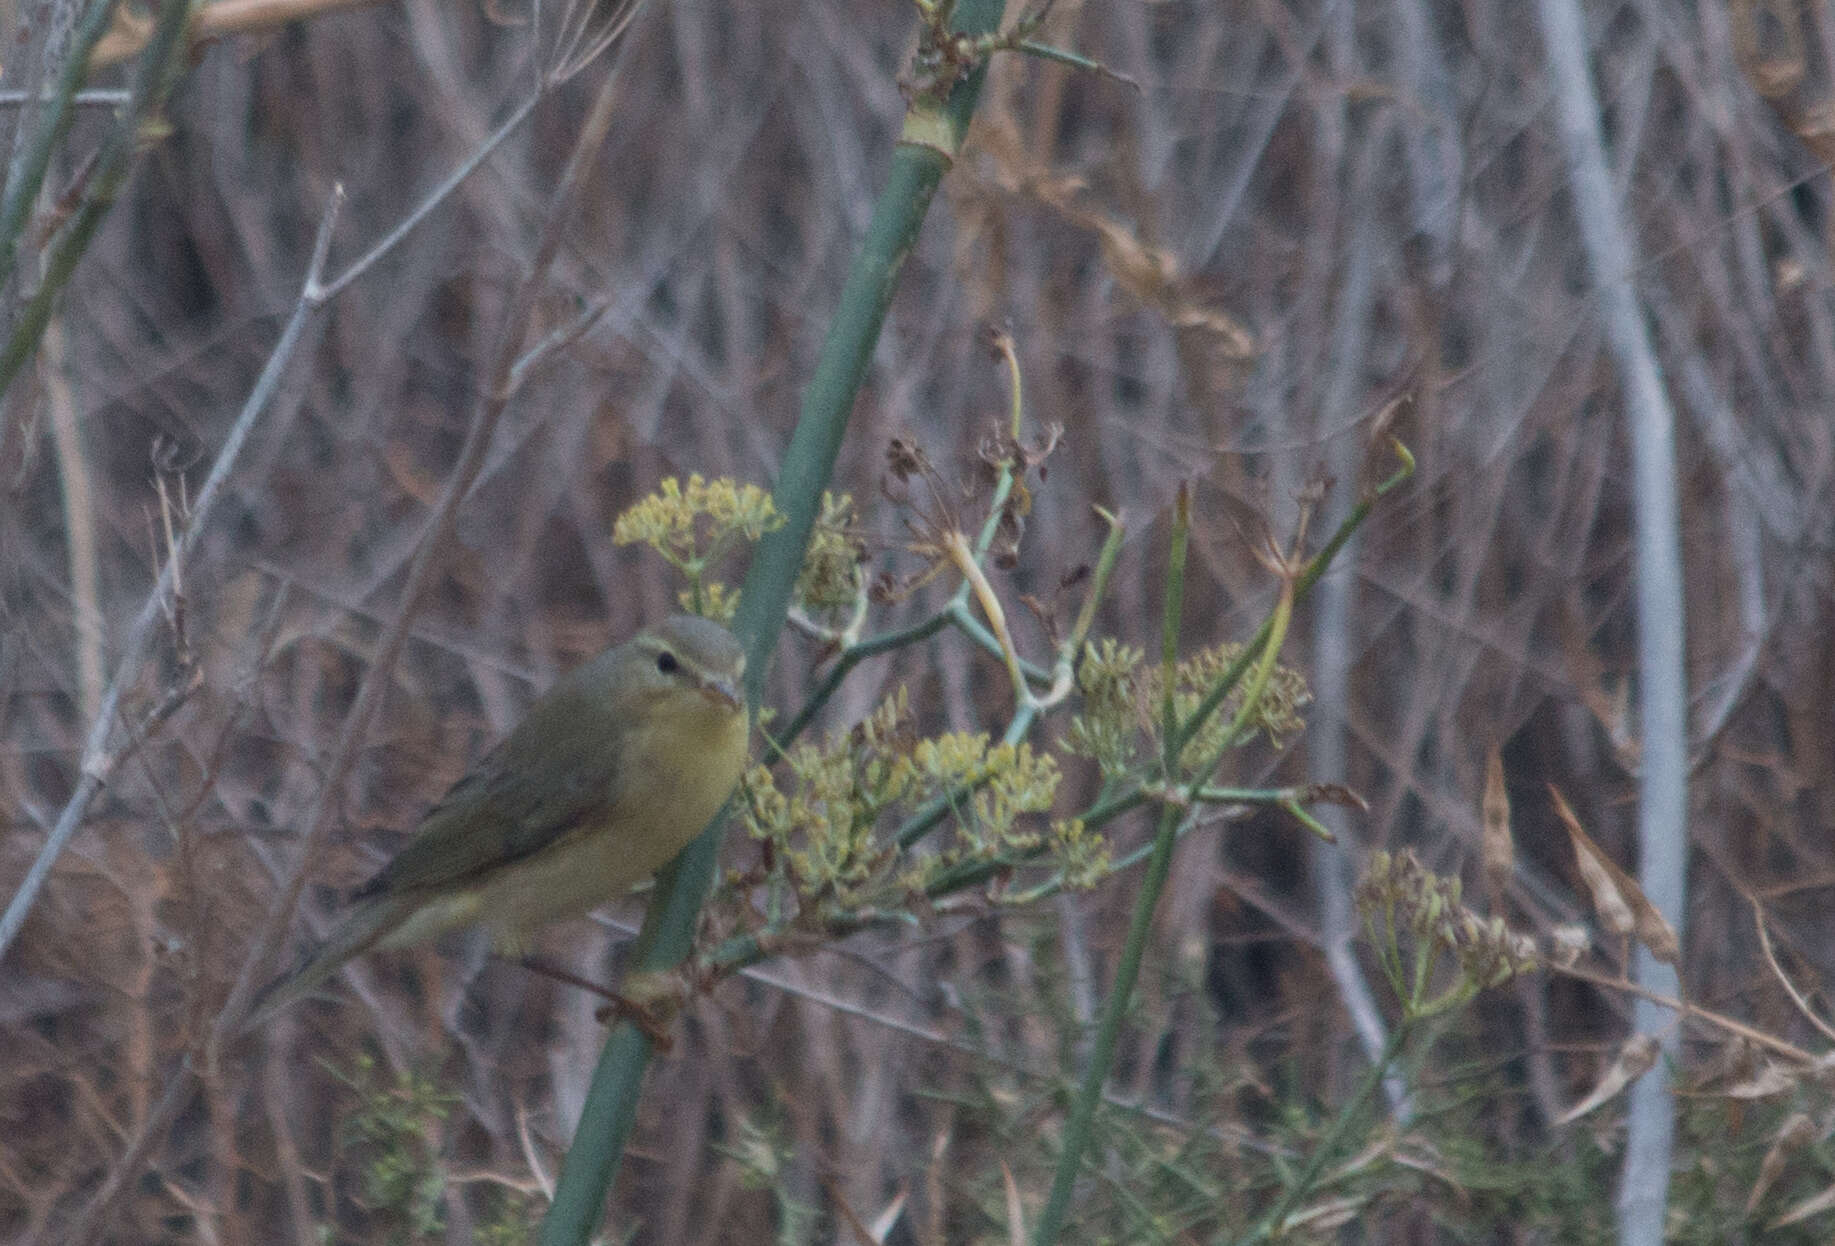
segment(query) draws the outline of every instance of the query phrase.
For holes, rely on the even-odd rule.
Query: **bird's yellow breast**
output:
[[[500,871],[468,894],[466,908],[489,927],[499,947],[519,949],[538,926],[585,911],[626,891],[667,863],[711,821],[737,782],[746,761],[749,726],[746,713],[715,706],[697,693],[661,697],[628,727],[622,745],[614,798],[604,819],[577,829],[547,848]]]

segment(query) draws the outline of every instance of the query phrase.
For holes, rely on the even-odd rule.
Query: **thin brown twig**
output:
[[[305,1172],[290,1122],[279,1106],[286,1100],[285,1083],[291,1072],[277,1048],[270,1048],[262,1062],[267,1092],[261,1096],[274,1141],[281,1182],[284,1189],[297,1246],[313,1246],[316,1239],[311,1227],[312,1221],[305,1183]]]
[[[1762,952],[1769,967],[1803,1017],[1807,1020],[1825,1037],[1835,1043],[1835,1028],[1819,1017],[1786,974],[1778,961],[1769,935],[1764,910],[1756,897],[1752,902],[1755,924]]]
[[[1818,1058],[1815,1054],[1735,1019],[1645,988],[1621,976],[1616,977],[1577,966],[1563,966],[1551,963],[1548,968],[1553,972],[1611,990],[1620,991],[1676,1012],[1681,1018],[1701,1021],[1803,1064],[1814,1064]]]
[[[97,1239],[105,1226],[115,1203],[135,1175],[155,1141],[163,1137],[183,1107],[189,1103],[195,1084],[191,1058],[187,1055],[181,1059],[180,1066],[168,1080],[166,1092],[148,1115],[142,1120],[125,1149],[83,1211],[65,1241],[71,1246],[84,1246]]]

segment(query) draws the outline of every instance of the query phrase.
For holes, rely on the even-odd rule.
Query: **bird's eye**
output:
[[[674,674],[681,668],[678,660],[673,653],[665,650],[658,655],[656,661],[656,667],[659,672],[666,674]]]

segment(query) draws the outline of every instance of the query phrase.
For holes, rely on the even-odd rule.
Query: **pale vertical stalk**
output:
[[[1350,675],[1358,632],[1353,619],[1353,588],[1357,578],[1358,544],[1353,536],[1334,572],[1320,578],[1312,624],[1312,682],[1318,711],[1305,736],[1309,777],[1322,783],[1345,783],[1349,763],[1348,716],[1351,699]],[[1320,911],[1321,942],[1327,966],[1368,1061],[1376,1062],[1388,1045],[1385,1025],[1372,990],[1351,948],[1358,927],[1352,901],[1355,867],[1349,846],[1355,842],[1342,806],[1321,807],[1315,816],[1336,835],[1336,842],[1312,841],[1315,890]],[[1340,421],[1360,396],[1357,385],[1366,359],[1369,320],[1375,300],[1375,257],[1378,247],[1370,211],[1359,206],[1346,253],[1348,258],[1337,303],[1329,374],[1319,413],[1321,426]],[[1331,475],[1340,480],[1355,480],[1357,442],[1340,436],[1332,448]],[[1407,1091],[1399,1077],[1386,1075],[1382,1086],[1393,1110],[1406,1119]]]
[[[74,618],[72,642],[76,658],[80,709],[85,721],[96,721],[105,692],[104,629],[99,604],[99,569],[93,495],[88,464],[77,423],[75,402],[64,366],[65,356],[61,323],[54,318],[43,339],[43,382],[62,497]]]
[[[1601,313],[1627,408],[1633,464],[1639,670],[1639,715],[1642,741],[1638,830],[1639,883],[1680,937],[1685,909],[1687,781],[1684,616],[1674,442],[1674,419],[1632,279],[1639,264],[1609,179],[1596,99],[1589,72],[1584,17],[1574,0],[1537,0],[1582,244],[1600,294]],[[1662,1241],[1674,1135],[1674,1105],[1668,1093],[1669,1062],[1678,1052],[1679,1032],[1668,1013],[1641,997],[1634,1018],[1639,1032],[1660,1032],[1666,1058],[1641,1080],[1631,1093],[1626,1152],[1618,1201],[1620,1241],[1630,1246],[1658,1246]],[[1679,995],[1676,972],[1638,948],[1635,979],[1644,988],[1667,995]]]

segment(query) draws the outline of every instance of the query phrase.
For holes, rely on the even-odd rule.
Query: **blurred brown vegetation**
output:
[[[1139,84],[1010,57],[997,62],[970,144],[909,266],[836,480],[863,501],[875,570],[912,571],[876,483],[889,439],[906,436],[964,478],[1006,394],[976,335],[993,322],[1017,339],[1030,419],[1065,428],[1004,591],[1046,598],[1101,542],[1092,502],[1135,523],[1100,630],[1152,644],[1164,542],[1154,517],[1182,479],[1197,489],[1187,637],[1193,646],[1247,635],[1275,591],[1249,540],[1263,515],[1284,531],[1308,482],[1349,498],[1376,412],[1405,391],[1419,475],[1377,512],[1348,557],[1349,617],[1309,643],[1304,609],[1288,660],[1340,645],[1352,664],[1348,700],[1310,707],[1311,732],[1345,732],[1342,780],[1371,804],[1339,822],[1352,849],[1404,845],[1477,888],[1486,754],[1500,748],[1516,827],[1512,919],[1540,931],[1589,914],[1543,783],[1557,781],[1595,838],[1629,867],[1637,760],[1626,434],[1570,207],[1533,14],[1515,3],[1063,3],[1048,32]],[[0,1238],[52,1240],[138,1143],[110,1240],[297,1241],[524,1236],[571,1129],[602,1034],[589,999],[464,947],[374,959],[224,1058],[168,1128],[141,1136],[165,1085],[239,972],[458,442],[495,324],[601,65],[549,100],[437,212],[318,319],[185,574],[183,633],[202,682],[120,765],[0,968]],[[614,515],[672,472],[769,482],[896,129],[912,17],[903,5],[654,0],[620,54],[621,113],[537,315],[545,329],[608,297],[606,314],[527,381],[460,513],[460,552],[418,616],[304,907],[317,923],[558,670],[673,606],[661,565],[608,540]],[[1750,900],[1763,900],[1780,961],[1816,1005],[1834,965],[1835,597],[1831,577],[1835,332],[1827,168],[1835,19],[1817,4],[1642,0],[1591,14],[1607,137],[1644,265],[1636,275],[1680,422],[1693,759],[1691,897],[1682,963],[1690,998],[1801,1044],[1823,1044],[1760,955]],[[207,46],[68,294],[32,374],[9,398],[0,519],[0,879],[9,898],[72,787],[99,685],[164,553],[160,507],[201,478],[293,303],[332,185],[348,188],[332,267],[371,245],[528,96],[541,29],[525,6],[405,0]],[[909,1196],[894,1242],[999,1238],[1003,1158],[1036,1198],[1054,1090],[1017,1069],[1066,1071],[1126,919],[1127,879],[1022,916],[964,917],[777,963],[694,1004],[652,1079],[610,1221],[639,1242],[750,1241],[808,1211],[807,1240],[850,1240],[842,1223]],[[1322,958],[1310,837],[1272,814],[1184,842],[1113,1091],[1170,1131],[1254,1128],[1329,1102],[1364,1063]],[[1515,1159],[1559,1155],[1588,1233],[1610,1222],[1610,1125],[1550,1131],[1624,1038],[1628,1000],[1566,980],[1535,977],[1485,999],[1454,1045],[1488,1087],[1472,1139]],[[985,726],[1008,707],[998,663],[945,640],[858,669],[828,715],[850,723],[902,681],[929,725]],[[1507,1241],[1542,1241],[1518,1192],[1471,1190],[1445,1200]],[[589,921],[554,931],[543,951],[594,978],[623,934]],[[1435,1241],[1437,1213],[1400,1198],[1373,1207],[1364,1241]],[[376,1160],[431,1147],[432,1193],[378,1188]],[[174,680],[171,630],[126,705],[137,722]],[[787,633],[776,688],[786,706],[817,654]],[[1306,778],[1306,738],[1241,781]],[[875,630],[919,615],[923,596],[875,611]],[[79,118],[59,184],[102,123]],[[1077,773],[1061,802],[1087,799],[1096,777]]]

